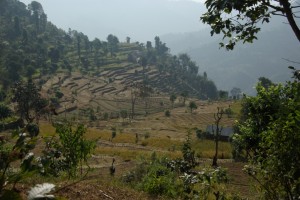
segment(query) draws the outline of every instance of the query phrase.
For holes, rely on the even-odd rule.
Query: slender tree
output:
[[[219,107],[217,109],[217,113],[214,114],[215,124],[215,129],[213,125],[212,128],[215,139],[215,154],[213,158],[213,161],[212,166],[216,167],[218,166],[217,162],[218,156],[219,145],[219,141],[220,135],[222,131],[222,127],[220,127],[220,122],[224,113],[223,109]]]

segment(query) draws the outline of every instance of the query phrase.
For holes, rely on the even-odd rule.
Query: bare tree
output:
[[[213,158],[213,161],[212,166],[218,166],[217,161],[218,156],[219,140],[220,135],[222,131],[223,127],[220,127],[220,122],[224,113],[223,109],[219,107],[217,109],[217,113],[214,114],[215,123],[215,127],[213,126],[212,125],[212,129],[215,139],[215,154]]]

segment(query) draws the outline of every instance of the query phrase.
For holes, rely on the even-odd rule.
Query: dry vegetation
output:
[[[97,146],[94,153],[90,159],[89,163],[92,170],[87,177],[83,180],[59,190],[57,194],[69,199],[153,199],[144,193],[135,191],[124,185],[118,181],[120,177],[130,170],[133,169],[140,160],[150,158],[154,151],[160,157],[178,158],[182,157],[181,148],[189,130],[192,134],[192,146],[201,165],[210,165],[214,152],[214,142],[209,140],[201,140],[196,137],[195,128],[205,130],[206,126],[214,123],[213,118],[213,113],[220,107],[226,108],[230,105],[234,110],[238,110],[240,107],[239,103],[233,102],[217,102],[211,103],[204,101],[197,101],[198,108],[195,112],[191,114],[186,107],[178,107],[171,110],[171,116],[166,118],[164,111],[146,116],[138,116],[132,121],[127,120],[125,124],[123,119],[100,120],[101,127],[89,127],[86,133],[85,137],[96,141]],[[243,163],[234,163],[231,159],[231,145],[227,142],[221,142],[219,149],[219,164],[227,169],[231,179],[228,187],[230,191],[234,191],[242,196],[251,196],[251,188],[248,177],[242,172]],[[49,122],[45,121],[40,123],[41,134],[44,137],[55,135],[55,130]],[[234,122],[234,118],[228,118],[225,114],[221,124],[224,126],[232,126]],[[116,169],[116,173],[113,178],[109,173],[109,168],[114,157],[116,160],[115,165]],[[56,180],[59,188],[71,183],[69,182]],[[116,137],[112,138],[112,126],[116,129]],[[56,120],[66,117],[63,113]],[[26,190],[26,186],[20,185],[21,190]]]

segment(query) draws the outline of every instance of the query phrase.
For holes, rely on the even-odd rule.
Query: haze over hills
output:
[[[185,0],[174,1],[166,0],[108,0],[84,0],[86,1],[72,0],[38,0],[42,5],[49,18],[47,19],[66,31],[70,28],[83,32],[92,39],[96,37],[105,40],[108,34],[113,34],[119,37],[122,42],[127,36],[131,37],[132,41],[137,41],[145,43],[157,36],[169,33],[181,33],[200,30],[203,26],[198,17],[203,13],[205,9],[204,5],[198,2]],[[20,0],[27,5],[32,1],[30,0]]]
[[[254,87],[259,77],[264,76],[275,82],[284,82],[290,79],[291,73],[287,66],[296,64],[285,61],[284,58],[293,61],[299,61],[300,51],[299,43],[288,25],[282,23],[283,19],[276,18],[269,24],[264,24],[262,31],[258,36],[258,40],[251,44],[240,44],[232,51],[227,51],[224,49],[219,49],[219,43],[223,39],[219,36],[210,37],[209,28],[201,31],[182,34],[169,34],[161,37],[175,54],[180,53],[188,53],[192,59],[196,61],[200,67],[200,71],[206,71],[209,76],[214,80],[218,88],[229,91],[234,87],[240,87],[244,93],[252,94],[256,93]]]

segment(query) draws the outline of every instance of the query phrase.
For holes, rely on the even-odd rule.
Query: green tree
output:
[[[111,34],[110,34],[107,36],[108,48],[110,52],[111,56],[113,56],[116,51],[117,53],[118,49],[119,39],[115,36]]]
[[[36,86],[30,78],[27,82],[28,83],[20,82],[16,83],[14,87],[13,88],[13,96],[12,100],[17,103],[17,111],[20,115],[20,119],[25,120],[28,122],[32,122],[35,119],[37,119],[39,111],[44,107],[47,106],[48,102],[40,96],[39,92]]]
[[[177,98],[178,97],[174,94],[171,94],[170,96],[170,100],[172,104],[172,109],[174,107],[174,103]]]
[[[146,48],[148,51],[152,49],[153,48],[152,45],[151,41],[147,41],[146,46]]]
[[[260,81],[262,86],[267,89],[273,85],[275,84],[269,79],[265,77],[260,77],[258,80]]]
[[[28,124],[25,128],[18,130],[13,131],[11,135],[14,143],[9,142],[5,139],[1,138],[0,143],[0,199],[12,199],[3,197],[6,192],[15,191],[16,189],[15,187],[17,182],[18,182],[32,176],[32,172],[36,170],[37,166],[33,163],[34,161],[34,153],[31,152],[35,147],[37,140],[38,131],[38,127],[34,124]],[[20,200],[21,198],[15,198]],[[9,188],[12,186],[11,190]]]
[[[117,133],[117,131],[115,127],[112,127],[111,130],[112,131],[111,136],[111,141],[116,137]]]
[[[247,172],[257,181],[260,188],[265,199],[297,199],[300,194],[300,149],[299,145],[300,139],[300,111],[299,103],[300,101],[300,84],[297,79],[292,82],[288,82],[284,85],[280,84],[271,86],[267,89],[259,82],[257,86],[257,97],[246,97],[243,104],[244,109],[248,111],[239,122],[237,132],[234,136],[235,149],[237,153],[242,153],[241,149],[247,151],[250,158],[250,164],[246,168]]]
[[[219,90],[219,97],[220,99],[227,100],[228,98],[228,91]]]
[[[183,105],[185,105],[186,99],[188,96],[188,91],[185,91],[181,93],[181,97],[183,98]]]
[[[296,2],[285,0],[251,0],[253,1],[245,0],[207,0],[205,4],[208,10],[207,12],[202,15],[200,19],[211,27],[211,35],[223,33],[224,37],[222,38],[228,38],[228,42],[225,46],[223,42],[219,44],[222,48],[224,45],[227,50],[232,50],[237,42],[240,41],[250,43],[252,43],[254,39],[257,39],[257,34],[261,29],[259,23],[269,22],[272,16],[278,15],[286,18],[297,38],[300,42],[300,30],[295,19],[299,16],[297,15],[299,6]]]
[[[95,147],[95,142],[84,139],[84,135],[87,129],[82,125],[78,125],[74,129],[71,123],[66,122],[61,124],[55,124],[56,132],[59,136],[59,142],[56,146],[61,152],[61,157],[57,157],[63,160],[61,163],[63,167],[67,171],[69,178],[77,176],[77,171],[80,166],[82,173],[82,169],[83,163],[88,164],[87,160],[90,155]]]
[[[128,43],[129,45],[130,41],[131,38],[127,36],[126,39],[126,43]]]
[[[166,54],[169,50],[169,49],[166,45],[166,44],[161,42],[160,38],[157,36],[155,38],[155,47],[157,54],[157,55],[162,56],[166,55]]]
[[[192,100],[189,104],[189,108],[190,108],[192,114],[193,110],[194,110],[198,108],[195,102],[193,101]]]

